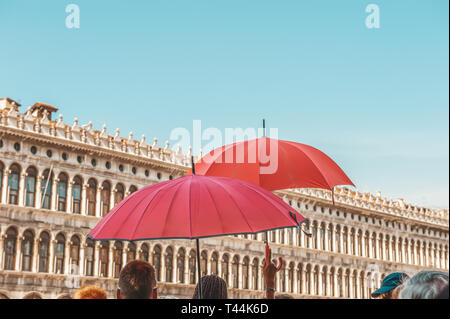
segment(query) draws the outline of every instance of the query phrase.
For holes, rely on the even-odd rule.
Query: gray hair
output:
[[[442,290],[449,282],[449,274],[444,272],[438,271],[421,271],[408,280],[404,285],[404,287],[400,293],[399,299],[434,299]]]

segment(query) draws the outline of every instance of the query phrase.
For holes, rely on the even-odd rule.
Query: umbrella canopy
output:
[[[270,192],[256,185],[246,181],[222,177],[215,177],[195,175],[190,175],[142,188],[130,195],[113,208],[94,228],[87,236],[96,240],[125,240],[129,241],[151,239],[197,238],[236,234],[254,233],[281,228],[297,226],[306,219],[281,199]]]
[[[261,137],[261,138],[229,144],[216,149],[203,157],[195,164],[195,173],[201,175],[230,177],[248,181],[270,190],[275,190],[291,188],[321,188],[331,190],[338,185],[354,185],[340,167],[326,154],[311,146],[294,142]]]

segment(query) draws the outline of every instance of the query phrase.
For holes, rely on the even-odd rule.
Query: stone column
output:
[[[110,206],[109,204],[110,210],[116,205],[114,205],[115,195],[117,191],[114,186],[111,187],[113,187],[111,191],[110,198]]]
[[[0,235],[0,270],[3,270],[4,268],[4,243],[5,235]]]
[[[39,250],[38,252],[39,248],[40,238],[35,238],[33,243],[32,260],[32,267],[31,269],[33,273],[37,273],[38,271],[38,270]]]
[[[16,255],[14,269],[17,271],[21,271],[22,253],[22,242],[24,238],[24,237],[19,235],[17,238],[16,247]]]
[[[57,185],[59,181],[59,179],[57,178],[55,178],[52,183],[51,188],[51,203],[50,208],[52,211],[56,211],[57,209],[56,205],[57,201],[56,202],[57,196]]]
[[[25,185],[25,178],[27,175],[27,173],[21,173],[18,187],[18,205],[21,206],[25,206],[25,198],[26,194]]]
[[[96,209],[95,216],[98,217],[102,217],[101,207],[102,209],[101,200],[101,191],[103,188],[104,187],[101,186],[97,187],[96,198],[96,206],[95,211]]]
[[[162,282],[166,282],[166,273],[165,260],[167,256],[167,254],[164,250],[161,254],[161,265],[160,263],[161,271],[161,280]],[[197,265],[197,260],[196,262],[196,267]],[[197,275],[197,270],[196,273]]]
[[[79,258],[79,262],[78,275],[83,276],[85,275],[85,249],[86,245],[85,243],[81,243],[80,245]]]
[[[67,189],[66,204],[66,211],[67,213],[71,213],[73,212],[72,201],[72,187],[74,183],[73,181],[69,181],[67,185]]]
[[[108,254],[108,270],[107,277],[112,278],[114,278],[113,268],[114,262],[114,254],[113,256],[114,248],[114,242],[110,242]]]
[[[82,186],[81,203],[81,215],[85,215],[84,216],[88,215],[87,208],[87,191],[88,184],[83,184]]]
[[[54,250],[54,246],[56,242],[56,240],[52,239],[51,238],[50,243],[49,252],[50,250],[49,257],[49,273],[53,273],[54,267]]]
[[[184,281],[186,284],[190,284],[189,279],[189,257],[188,250],[186,250],[186,254],[184,260]],[[220,270],[220,265],[219,268]]]
[[[73,243],[69,240],[65,243],[64,252],[64,269],[63,273],[66,274],[70,274],[70,267],[71,263],[70,248]]]
[[[35,200],[35,208],[40,209],[42,204],[42,196],[41,191],[43,176],[39,175],[36,179],[36,183]]]
[[[290,286],[289,273],[289,269],[290,268],[286,267],[285,272],[285,288],[286,290],[285,291],[293,293],[290,290],[291,284]],[[294,278],[295,276],[295,270],[294,272]]]
[[[129,248],[128,247],[124,247],[122,251],[122,268],[126,265],[127,261],[127,254],[129,250]]]
[[[243,281],[242,262],[239,262],[238,265],[238,289],[242,289],[243,287]]]
[[[293,278],[294,282],[293,287],[293,293],[299,294],[298,287],[299,289],[298,284],[298,273],[296,268],[294,266],[293,274]]]
[[[1,197],[1,202],[5,204],[9,203],[8,202],[7,196],[8,180],[8,169],[4,169],[3,172],[2,188],[1,189],[2,192]]]
[[[98,243],[94,243],[94,276],[97,277],[99,276],[100,261],[99,254],[100,246]]]

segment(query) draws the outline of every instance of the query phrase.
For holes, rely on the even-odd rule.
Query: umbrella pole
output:
[[[196,237],[197,255],[198,273],[198,288],[199,298],[201,299],[203,298],[202,293],[201,273],[201,269],[200,254],[199,243],[199,239],[197,238]]]

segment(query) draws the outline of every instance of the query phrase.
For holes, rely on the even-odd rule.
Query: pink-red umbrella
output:
[[[190,175],[143,188],[130,195],[113,208],[94,228],[88,235],[93,240],[125,240],[130,241],[156,239],[172,239],[181,238],[196,239],[197,245],[198,276],[200,281],[200,274],[199,238],[236,234],[251,234],[264,231],[290,227],[297,227],[306,219],[281,199],[270,192],[250,182],[223,177],[215,177],[195,175]],[[201,284],[199,284],[200,294],[201,296]]]
[[[269,190],[275,190],[291,188],[321,188],[331,190],[338,185],[354,185],[343,171],[331,158],[321,151],[309,145],[289,141],[273,139],[266,137],[229,144],[212,151],[200,159],[195,165],[196,174],[202,175],[230,177],[245,180],[251,182]]]
[[[88,235],[92,238],[98,240],[125,240],[129,241],[151,239],[197,238],[237,234],[249,234],[281,228],[297,226],[306,219],[273,193],[254,184],[240,180],[222,177],[215,177],[195,175],[190,175],[142,188],[130,195],[112,209],[94,228]]]

